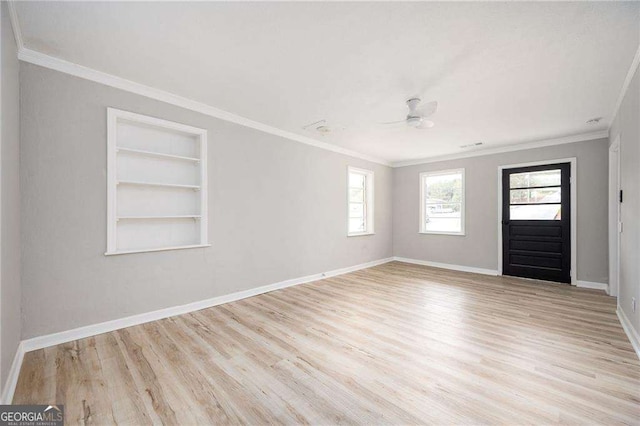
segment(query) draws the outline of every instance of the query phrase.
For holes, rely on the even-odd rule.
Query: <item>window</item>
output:
[[[348,167],[348,236],[367,235],[374,233],[374,174],[372,171]]]
[[[108,168],[107,255],[190,248],[207,246],[207,175],[206,160],[207,134],[206,130],[119,110],[108,108]]]
[[[554,169],[531,172],[527,172],[511,174],[509,179],[510,197],[510,220],[561,220],[561,169]]]
[[[419,232],[424,233],[459,235],[464,235],[464,224],[465,220],[464,203],[465,194],[464,185],[464,169],[459,169],[435,172],[420,173],[420,225]]]

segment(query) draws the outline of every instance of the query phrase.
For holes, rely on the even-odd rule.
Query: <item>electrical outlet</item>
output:
[[[632,312],[635,312],[636,310],[636,300],[634,296],[632,299]]]

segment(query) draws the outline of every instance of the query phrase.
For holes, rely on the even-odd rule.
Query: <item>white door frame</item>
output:
[[[608,294],[617,297],[618,293],[620,277],[620,232],[622,231],[621,212],[621,208],[619,200],[620,186],[620,135],[618,135],[613,143],[609,148],[609,216],[608,231],[609,253],[609,277]]]
[[[571,285],[576,286],[578,281],[577,274],[577,243],[576,239],[577,233],[577,157],[553,159],[533,162],[498,166],[498,236],[498,275],[503,275],[502,220],[502,170],[507,169],[525,167],[563,163],[571,163],[570,179],[571,225],[570,237],[571,241]]]

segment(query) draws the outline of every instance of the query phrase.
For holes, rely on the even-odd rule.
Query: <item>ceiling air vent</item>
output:
[[[330,133],[335,131],[342,130],[342,128],[328,125],[328,121],[324,119],[306,125],[302,127],[304,130],[318,134],[323,135],[323,136]]]
[[[483,145],[483,142],[475,142],[477,143],[473,143],[460,146],[460,148],[469,148]]]

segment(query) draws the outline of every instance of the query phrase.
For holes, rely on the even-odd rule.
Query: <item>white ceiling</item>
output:
[[[196,100],[263,123],[392,162],[464,152],[459,146],[483,140],[486,148],[606,129],[640,39],[640,2],[569,3],[174,3],[18,2],[16,6],[25,47],[78,64]],[[428,130],[385,127],[376,123],[404,119],[406,98],[417,95],[440,103],[440,110],[432,117],[437,126]],[[336,130],[325,136],[302,129],[304,125],[324,119]],[[605,117],[597,126],[584,123],[592,117]]]

